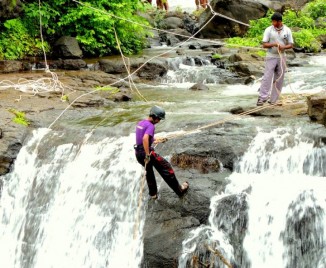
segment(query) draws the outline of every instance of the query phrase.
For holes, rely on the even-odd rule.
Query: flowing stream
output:
[[[157,102],[167,110],[167,120],[157,126],[157,131],[181,131],[226,117],[230,108],[236,105],[255,103],[259,84],[249,85],[220,85],[211,65],[178,67],[170,71],[167,80],[156,86],[140,84],[141,93],[150,98],[148,104],[138,101],[109,106],[103,114],[106,118],[101,127],[96,128],[97,135],[90,137],[90,133],[80,134],[81,129],[90,128],[103,120],[101,116],[86,118],[84,113],[71,113],[67,120],[71,128],[76,128],[79,134],[69,136],[65,131],[42,129],[35,130],[20,152],[11,173],[0,178],[3,182],[0,203],[0,267],[19,268],[124,267],[140,267],[143,254],[143,230],[146,206],[146,190],[142,196],[140,180],[143,168],[135,161],[133,150],[135,123],[146,116],[150,107]],[[284,267],[288,268],[309,267],[320,268],[326,266],[325,245],[325,198],[322,191],[326,188],[325,145],[304,139],[295,128],[278,128],[271,132],[260,131],[236,170],[229,178],[230,183],[223,194],[218,194],[212,198],[210,224],[194,230],[184,244],[184,252],[179,261],[179,267],[188,267],[193,255],[199,254],[201,261],[222,263],[219,259],[208,253],[204,245],[208,244],[213,250],[218,248],[228,260],[235,262],[242,256],[246,267]],[[290,77],[294,80],[287,82],[284,92],[289,93],[294,89],[300,93],[312,93],[325,87],[325,57],[313,57],[304,67],[293,68]],[[193,92],[188,90],[189,85],[199,80],[212,81],[207,92]],[[220,215],[226,198],[231,198],[231,204],[237,206],[222,214],[234,220],[235,226],[225,226],[225,219]],[[261,125],[261,121],[250,118],[242,119],[251,124]],[[235,239],[239,248],[233,247]],[[286,121],[290,125],[297,123]]]

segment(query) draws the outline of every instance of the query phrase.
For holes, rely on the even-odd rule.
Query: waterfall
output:
[[[198,57],[194,58],[188,57],[179,57],[173,58],[168,60],[169,68],[166,77],[161,81],[168,84],[185,83],[207,83],[218,84],[220,81],[232,76],[228,71],[223,68],[218,68],[207,59]]]
[[[197,267],[199,263],[213,267],[225,267],[217,253],[224,257],[232,267],[250,267],[255,268],[268,267],[301,268],[312,267],[317,268],[326,267],[326,220],[325,216],[326,206],[325,190],[326,186],[326,146],[320,141],[313,141],[303,136],[300,130],[284,129],[277,129],[268,133],[260,131],[239,163],[235,171],[229,178],[229,183],[224,193],[219,193],[211,199],[211,213],[208,226],[202,226],[191,233],[188,239],[183,242],[183,253],[179,260],[179,267]]]
[[[106,138],[97,142],[67,143],[60,141],[62,135],[46,129],[35,130],[33,136],[21,150],[16,160],[14,170],[7,176],[3,178],[3,186],[0,213],[1,220],[0,225],[0,267],[40,267],[68,268],[77,267],[140,267],[143,252],[142,233],[144,221],[144,212],[143,203],[139,199],[142,171],[141,167],[135,160],[132,146],[134,141],[134,137]]]

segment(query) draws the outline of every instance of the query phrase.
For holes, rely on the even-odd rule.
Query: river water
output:
[[[166,108],[167,118],[156,130],[164,134],[182,131],[229,116],[229,109],[237,105],[256,104],[258,83],[251,85],[224,85],[215,80],[216,70],[211,66],[179,66],[178,70],[170,71],[168,77],[156,85],[139,85],[139,90],[149,101],[135,101],[107,107],[101,116],[88,118],[82,113],[73,113],[60,119],[73,127],[63,130],[36,129],[20,152],[11,173],[0,178],[3,182],[1,196],[0,219],[0,267],[13,268],[51,267],[55,268],[86,267],[140,267],[143,254],[143,233],[147,192],[141,190],[142,168],[135,162],[132,146],[134,142],[134,126],[137,121],[147,116],[149,108],[156,103]],[[248,207],[248,227],[243,241],[244,263],[247,267],[326,267],[325,256],[321,248],[325,247],[325,200],[321,189],[325,189],[325,145],[304,139],[294,121],[292,128],[276,127],[272,132],[260,131],[234,173],[229,178],[230,182],[224,193],[215,195],[212,200],[210,225],[194,231],[184,243],[184,252],[189,252],[180,257],[179,267],[185,267],[199,240],[218,242],[223,253],[230,260],[236,261],[236,252],[214,218],[220,200],[229,196],[244,196]],[[289,76],[294,80],[286,82],[284,93],[312,93],[325,88],[325,56],[311,57],[303,67],[292,68]],[[210,89],[204,92],[194,92],[187,89],[196,81],[197,77],[202,80],[211,81],[208,85]],[[290,226],[308,226],[301,238],[290,241],[298,233]],[[310,216],[315,218],[307,225],[297,223]],[[90,131],[98,122],[103,122],[94,133]],[[256,119],[246,118],[247,123],[253,124]],[[308,250],[297,250],[308,244]],[[178,79],[190,73],[185,80]],[[301,125],[310,123],[307,118]],[[307,252],[311,258],[302,255]],[[311,250],[316,245],[317,251]],[[205,240],[201,235],[205,232]]]

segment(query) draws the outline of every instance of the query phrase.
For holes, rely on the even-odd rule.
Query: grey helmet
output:
[[[165,118],[165,113],[164,109],[156,105],[151,108],[149,116],[152,117],[159,118],[157,119],[164,120]]]

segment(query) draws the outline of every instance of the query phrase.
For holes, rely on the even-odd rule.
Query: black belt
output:
[[[135,143],[134,148],[136,151],[144,151],[144,147],[143,144],[138,145],[136,144]],[[152,151],[155,149],[152,147],[150,147],[149,150]]]

